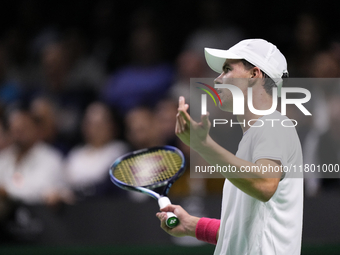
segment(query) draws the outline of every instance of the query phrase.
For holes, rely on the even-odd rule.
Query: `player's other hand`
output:
[[[176,237],[189,236],[195,237],[195,233],[197,222],[198,222],[200,218],[191,215],[186,212],[181,206],[177,205],[169,205],[161,209],[162,212],[159,212],[155,215],[158,217],[161,222],[161,228],[166,232],[171,235]],[[181,223],[174,228],[170,228],[166,226],[165,221],[167,216],[166,212],[173,212],[178,218],[180,222]]]
[[[198,123],[191,119],[191,118],[187,111],[190,105],[185,104],[185,100],[183,96],[179,97],[179,102],[178,113],[176,116],[176,125],[175,132],[178,137],[187,145],[196,150],[201,144],[207,140],[211,124],[209,120],[209,114],[207,111],[207,115],[201,115],[201,122]]]

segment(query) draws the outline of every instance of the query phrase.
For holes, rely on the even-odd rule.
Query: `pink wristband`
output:
[[[197,239],[203,241],[216,245],[217,241],[216,239],[217,233],[219,229],[220,225],[220,220],[208,218],[204,218],[203,216],[198,222],[196,227],[195,234]]]

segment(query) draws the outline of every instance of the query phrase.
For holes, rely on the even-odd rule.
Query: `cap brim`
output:
[[[242,59],[242,58],[234,53],[233,53],[228,50],[222,50],[209,48],[205,48],[205,58],[207,62],[207,63],[212,70],[218,73],[222,73],[223,69],[223,66],[226,59]]]

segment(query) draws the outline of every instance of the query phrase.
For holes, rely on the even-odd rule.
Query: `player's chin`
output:
[[[232,106],[227,106],[229,105],[225,103],[221,104],[223,105],[219,104],[219,108],[223,111],[229,112],[233,112],[233,110]]]

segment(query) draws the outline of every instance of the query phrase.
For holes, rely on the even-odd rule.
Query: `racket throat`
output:
[[[167,195],[169,191],[172,186],[173,182],[169,182],[164,190],[162,194],[162,196],[167,196]]]

